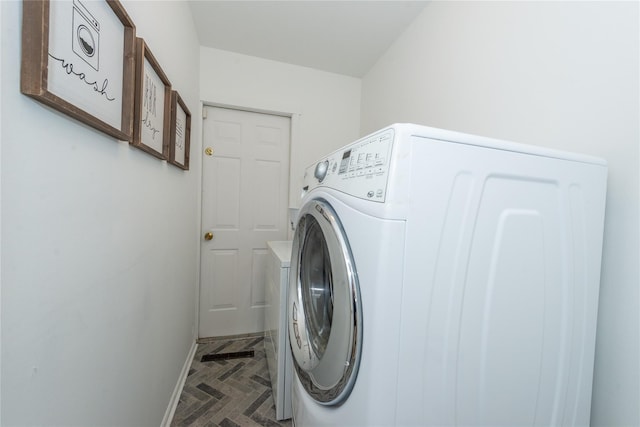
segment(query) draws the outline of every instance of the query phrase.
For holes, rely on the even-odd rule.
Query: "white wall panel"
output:
[[[22,1],[1,2],[2,62],[2,217],[2,425],[44,425],[143,426],[160,425],[183,365],[194,342],[199,228],[200,144],[200,111],[198,78],[199,48],[189,8],[186,2],[141,2],[124,0],[123,5],[135,23],[138,37],[143,37],[193,115],[190,171],[186,172],[101,133],[20,94],[20,40],[22,16]]]

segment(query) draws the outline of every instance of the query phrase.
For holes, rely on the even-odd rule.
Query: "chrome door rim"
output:
[[[301,208],[292,248],[292,260],[290,270],[288,304],[288,328],[295,369],[303,386],[313,399],[324,405],[334,405],[342,403],[349,395],[354,385],[358,370],[362,345],[362,312],[358,279],[350,248],[341,224],[335,212],[324,199],[312,199]],[[311,343],[311,332],[317,329],[310,325],[304,310],[303,284],[301,262],[309,234],[317,231],[309,231],[317,224],[320,228],[330,261],[333,310],[331,328],[326,348],[316,348]]]

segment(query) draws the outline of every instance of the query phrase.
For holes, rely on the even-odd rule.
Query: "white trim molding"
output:
[[[190,369],[192,361],[196,352],[198,345],[196,341],[194,341],[186,359],[176,385],[173,392],[161,424],[161,427],[169,427],[173,419],[179,400],[182,391]]]

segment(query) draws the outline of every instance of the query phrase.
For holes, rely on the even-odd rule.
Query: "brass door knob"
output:
[[[211,147],[207,147],[205,150],[205,154],[209,156],[212,156],[214,152],[214,151]]]
[[[204,239],[208,241],[209,241],[213,239],[213,233],[211,232],[207,232],[206,234],[205,232]]]

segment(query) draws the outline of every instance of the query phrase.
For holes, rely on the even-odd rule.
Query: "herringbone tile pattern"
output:
[[[199,345],[183,390],[171,425],[176,427],[189,426],[197,427],[274,426],[291,426],[290,419],[278,423],[275,419],[275,411],[262,336],[231,339],[213,339]],[[201,362],[202,355],[246,351],[254,350],[254,357]]]

